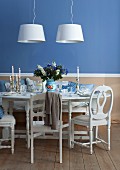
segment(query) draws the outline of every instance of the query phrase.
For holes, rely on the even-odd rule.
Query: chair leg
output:
[[[27,147],[29,150],[30,146],[30,135],[28,135],[27,138]]]
[[[74,148],[74,142],[73,144],[74,138],[74,123],[72,121],[71,126],[71,139],[70,144],[71,142],[71,148]]]
[[[34,148],[33,145],[34,147],[34,138],[32,132],[31,134],[31,163],[34,163],[34,150],[33,152]]]
[[[93,134],[92,127],[91,127],[89,132],[90,134],[90,154],[94,153],[93,152],[93,149],[92,146],[93,148],[92,144],[93,138]]]
[[[110,127],[108,125],[108,150],[110,150]]]
[[[98,132],[98,126],[94,126],[96,127],[93,127],[93,141],[95,141],[97,145]]]
[[[98,126],[96,126],[95,129],[95,138],[98,138]]]
[[[12,126],[11,129],[11,153],[14,154],[14,126]]]
[[[62,163],[62,128],[60,126],[59,137],[59,146],[60,158],[60,163]]]

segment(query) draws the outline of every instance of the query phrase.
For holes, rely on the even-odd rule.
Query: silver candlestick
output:
[[[76,83],[77,81],[76,85],[76,89],[75,94],[79,94],[80,93],[79,90],[79,78],[76,78]]]
[[[18,92],[21,92],[21,78],[19,76],[18,81]]]
[[[14,92],[15,90],[14,77],[13,75],[10,79],[10,88],[11,92]]]
[[[76,88],[76,92],[74,93],[79,94],[79,66],[77,66],[77,74],[76,83],[77,81]]]

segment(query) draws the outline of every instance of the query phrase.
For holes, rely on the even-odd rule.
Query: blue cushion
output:
[[[21,79],[21,85],[24,85],[26,83],[25,79]]]
[[[27,90],[30,92],[32,92],[36,90],[36,81],[29,79],[31,78],[26,78],[25,82],[26,80]]]
[[[8,88],[9,87],[4,85],[10,82],[5,80],[0,80],[0,92],[4,92],[9,91],[11,90]],[[25,84],[25,79],[21,79],[21,85]]]
[[[25,80],[26,79],[21,79],[21,82],[20,80],[21,85],[24,85],[26,83]],[[14,82],[16,83],[16,79]]]
[[[87,92],[90,94],[90,92],[91,94],[93,90],[95,85],[93,84],[80,84],[79,86],[79,90],[82,92],[86,91]]]
[[[6,81],[5,83],[5,87],[7,92],[10,92],[10,82]]]
[[[3,80],[0,80],[0,92],[6,92],[5,83],[7,81]]]
[[[4,112],[1,106],[0,108],[0,118],[1,120],[4,114]]]

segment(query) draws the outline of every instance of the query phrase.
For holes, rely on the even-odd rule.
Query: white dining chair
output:
[[[0,141],[0,149],[5,148],[11,148],[11,152],[13,155],[14,151],[14,142],[15,144],[14,139],[14,132],[15,122],[16,122],[14,117],[15,116],[11,115],[4,114],[2,118],[0,120],[0,127],[5,128],[10,128],[11,130],[11,132],[8,138],[1,138]],[[11,144],[7,144],[9,143],[7,142],[5,146],[5,142],[2,146],[2,142],[6,141],[10,141],[8,140],[11,140]]]
[[[113,103],[113,92],[111,88],[111,87],[103,85],[104,86],[99,86],[93,90],[93,91],[90,98],[89,107],[89,114],[78,116],[72,119],[71,128],[72,129],[71,136],[71,147],[73,148],[75,143],[81,146],[86,146],[84,147],[90,148],[90,154],[94,153],[93,152],[93,144],[96,144],[102,142],[108,145],[107,146],[108,150],[110,150],[110,136],[111,118],[111,114]],[[79,142],[75,140],[74,135],[74,125],[77,125],[75,124],[80,125],[89,128],[89,142]],[[107,134],[108,138],[107,142],[103,139],[101,139],[98,135],[98,127],[101,126],[107,126]],[[93,129],[95,126],[95,134],[93,133]]]
[[[31,163],[34,163],[34,139],[37,137],[41,136],[46,138],[46,133],[55,133],[55,132],[59,133],[59,145],[60,159],[60,163],[62,163],[62,130],[63,126],[62,119],[62,106],[61,101],[62,103],[61,96],[61,95],[56,93],[50,92],[46,93],[43,93],[32,96],[31,95],[30,104],[31,107],[30,112],[30,130],[31,148]],[[59,114],[58,116],[54,109],[58,109]],[[49,106],[55,111],[52,112],[49,108]],[[45,104],[47,101],[48,103],[48,105],[46,107]],[[46,94],[49,98],[46,99]],[[41,119],[41,120],[37,118],[40,117]],[[53,105],[57,103],[57,105]],[[53,112],[55,113],[53,115]],[[55,106],[56,108],[54,108]],[[35,119],[36,117],[36,121]]]

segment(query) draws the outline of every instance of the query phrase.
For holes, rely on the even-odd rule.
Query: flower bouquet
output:
[[[46,85],[47,91],[55,92],[53,91],[55,91],[57,87],[55,81],[63,78],[62,75],[66,75],[68,73],[67,69],[66,69],[61,65],[57,65],[56,62],[52,62],[52,64],[47,64],[47,66],[43,67],[39,65],[37,65],[37,68],[34,72],[34,76],[39,77],[41,78],[43,82],[46,81],[47,81]]]
[[[39,77],[41,78],[43,82],[46,80],[51,79],[55,80],[53,81],[58,80],[63,78],[62,75],[67,75],[68,71],[69,70],[65,69],[62,65],[57,65],[56,62],[52,62],[52,64],[47,64],[47,66],[43,67],[39,65],[37,65],[37,68],[34,72],[34,76]]]

